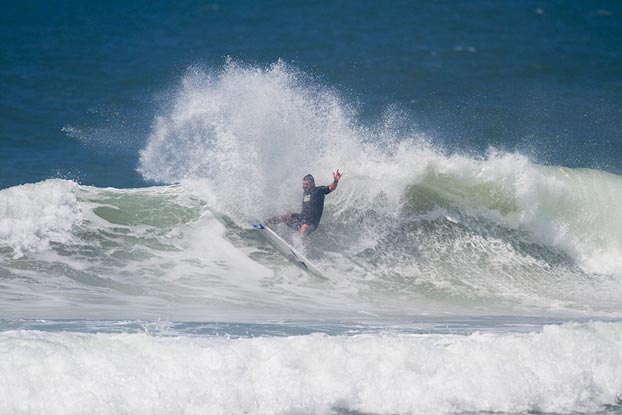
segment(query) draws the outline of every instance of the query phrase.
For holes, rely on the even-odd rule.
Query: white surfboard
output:
[[[317,277],[325,280],[329,280],[320,270],[288,243],[271,229],[263,224],[253,224],[253,227],[259,231],[275,248],[291,261],[293,262],[301,268]]]

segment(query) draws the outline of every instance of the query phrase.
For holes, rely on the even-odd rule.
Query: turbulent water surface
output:
[[[620,118],[622,110],[622,8],[615,2],[496,3],[482,0],[464,5],[442,2],[395,3],[385,8],[373,2],[292,5],[278,2],[260,5],[189,2],[178,8],[162,3],[108,6],[73,3],[62,8],[38,4],[9,6],[2,18],[0,137],[0,414],[130,414],[243,414],[622,413],[622,196]],[[292,240],[329,278],[319,280],[288,261],[252,228],[250,223],[300,208],[302,176],[313,172],[318,184],[329,184],[337,167],[345,174],[336,191],[328,196],[320,228],[305,241]]]

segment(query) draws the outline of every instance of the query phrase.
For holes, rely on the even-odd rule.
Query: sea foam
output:
[[[21,257],[25,252],[46,249],[50,242],[65,243],[70,240],[72,226],[80,221],[82,213],[76,195],[78,187],[76,183],[65,180],[54,179],[32,184],[27,184],[6,189],[0,190],[0,247],[7,247],[11,249],[14,256]]]
[[[622,391],[622,323],[595,323],[545,326],[542,332],[505,334],[475,333],[468,335],[431,334],[360,334],[351,336],[316,334],[287,337],[230,338],[223,336],[191,337],[171,337],[142,334],[90,334],[29,331],[8,331],[0,334],[0,353],[11,357],[0,361],[0,412],[16,414],[33,413],[98,414],[143,413],[230,414],[331,413],[339,409],[376,414],[410,413],[419,414],[479,411],[502,412],[551,412],[564,413],[602,410],[606,405],[615,405]]]

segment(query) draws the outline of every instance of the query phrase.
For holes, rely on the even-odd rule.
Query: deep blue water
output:
[[[622,4],[615,1],[479,1],[465,2],[441,1],[397,2],[282,2],[160,2],[11,2],[4,5],[0,20],[0,189],[57,176],[96,186],[134,187],[146,184],[136,170],[139,150],[144,146],[160,108],[189,67],[196,65],[218,70],[228,57],[244,64],[266,66],[280,59],[306,74],[314,82],[334,89],[344,102],[357,108],[360,123],[372,125],[380,120],[387,108],[399,109],[409,119],[407,128],[422,131],[438,147],[450,152],[480,154],[490,147],[524,153],[538,163],[601,169],[617,173],[622,172],[619,156],[622,146]]]

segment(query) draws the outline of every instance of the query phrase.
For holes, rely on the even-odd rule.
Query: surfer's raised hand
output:
[[[328,187],[331,192],[335,190],[340,179],[342,174],[339,171],[339,169],[337,169],[336,172],[333,172],[334,181]]]
[[[334,171],[333,173],[334,181],[337,182],[340,180],[342,174],[340,172],[338,168],[335,173]]]

